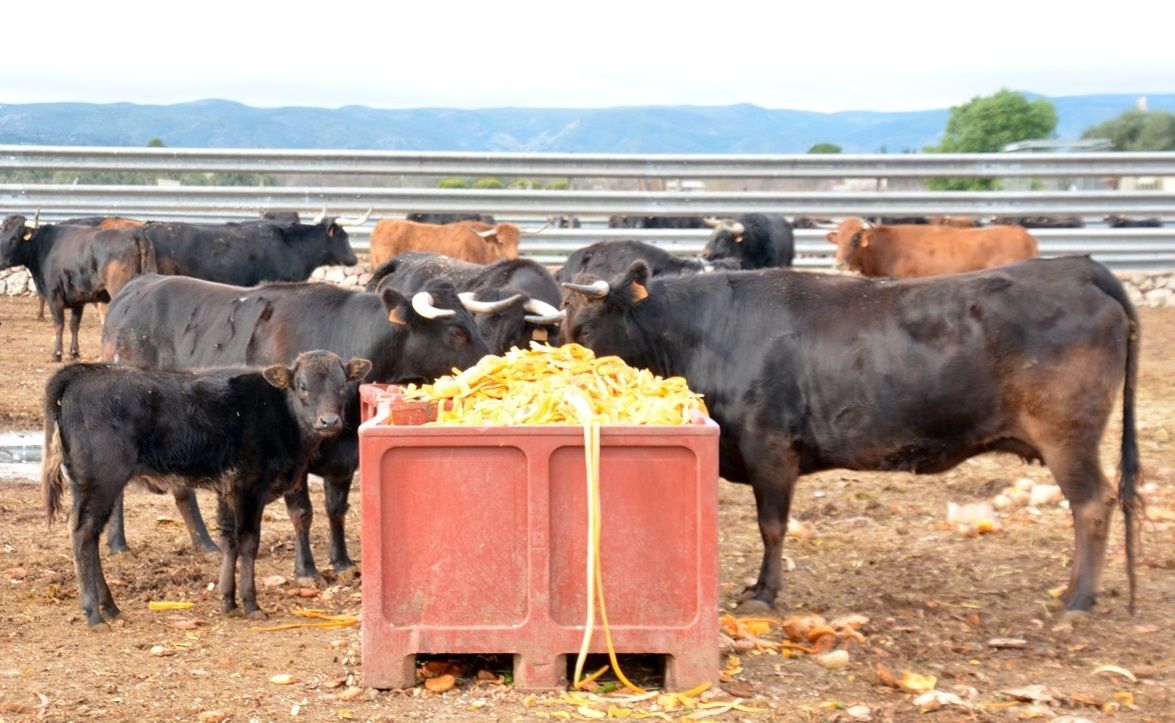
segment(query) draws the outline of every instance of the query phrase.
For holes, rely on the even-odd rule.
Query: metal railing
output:
[[[1175,152],[1099,153],[886,154],[614,154],[592,153],[487,153],[326,150],[83,147],[0,145],[0,170],[45,171],[141,171],[165,173],[202,172],[400,176],[451,175],[536,177],[696,179],[834,178],[1156,176],[1175,175]]]
[[[556,264],[575,248],[603,239],[632,238],[650,241],[682,255],[697,254],[709,233],[705,230],[603,229],[607,215],[733,215],[755,211],[821,217],[931,215],[1015,216],[1072,215],[1093,220],[1110,213],[1175,219],[1175,191],[969,191],[885,190],[887,179],[1008,177],[1018,178],[1175,176],[1175,153],[1060,153],[812,155],[680,155],[437,153],[378,151],[338,151],[0,146],[0,172],[129,171],[148,173],[259,173],[322,176],[322,185],[233,186],[99,185],[25,182],[0,184],[0,214],[41,212],[46,222],[87,215],[121,215],[146,219],[214,222],[254,218],[261,209],[297,211],[311,217],[325,207],[334,215],[357,215],[371,207],[376,213],[366,225],[349,229],[356,249],[366,249],[371,229],[381,216],[400,217],[409,212],[479,212],[537,227],[543,217],[573,214],[586,218],[585,229],[553,229],[523,237],[522,253]],[[732,179],[812,179],[812,187],[827,188],[831,179],[877,178],[877,190],[684,191],[468,189],[413,188],[350,184],[378,176],[395,176],[398,184],[422,182],[422,176],[499,176],[616,179],[617,186],[634,179],[719,179],[713,186],[729,186]],[[1175,228],[1161,229],[1034,229],[1044,256],[1086,252],[1116,268],[1167,268],[1175,266]],[[828,266],[833,249],[821,231],[799,230],[796,234],[799,266]]]

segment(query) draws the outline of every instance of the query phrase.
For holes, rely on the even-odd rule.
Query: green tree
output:
[[[470,184],[467,179],[460,177],[448,177],[440,179],[437,183],[437,188],[448,189],[459,189],[470,188]]]
[[[818,143],[809,148],[807,152],[809,154],[837,154],[842,152],[842,147],[838,145],[830,143]]]
[[[1175,150],[1175,114],[1164,111],[1148,111],[1132,109],[1115,118],[1091,127],[1082,134],[1082,138],[1103,138],[1111,141],[1115,151],[1166,151]]]
[[[1019,93],[1002,89],[992,96],[977,96],[966,104],[952,107],[946,128],[939,144],[923,149],[929,153],[973,153],[996,152],[1011,143],[1027,140],[1048,138],[1054,133],[1058,118],[1055,107],[1045,99],[1030,101]],[[995,188],[995,179],[929,179],[928,187],[939,190],[985,190]]]
[[[473,188],[478,189],[488,189],[494,190],[506,188],[504,184],[500,179],[492,177],[484,177],[476,180],[473,184]]]
[[[160,137],[154,137],[149,139],[145,147],[158,148],[167,147],[167,145]]]

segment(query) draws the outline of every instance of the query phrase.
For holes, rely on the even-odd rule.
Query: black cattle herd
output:
[[[216,550],[196,506],[195,486],[217,492],[222,607],[238,613],[236,562],[244,614],[259,616],[252,573],[263,505],[283,496],[295,529],[295,575],[319,576],[308,540],[312,516],[306,481],[309,472],[323,477],[334,573],[354,571],[345,543],[344,519],[358,458],[359,382],[423,382],[534,340],[555,344],[575,342],[665,376],[684,376],[720,426],[720,473],[726,480],[753,485],[764,553],[757,581],[743,594],[743,610],[774,607],[780,594],[782,550],[795,483],[801,475],[832,468],[938,473],[985,451],[1007,452],[1048,465],[1072,507],[1075,538],[1072,577],[1062,598],[1070,610],[1090,610],[1100,586],[1112,505],[1120,505],[1126,525],[1127,569],[1134,608],[1134,535],[1139,463],[1134,417],[1139,337],[1138,318],[1117,277],[1088,257],[1031,260],[976,272],[914,280],[873,279],[793,270],[793,225],[780,216],[753,213],[726,219],[671,219],[670,227],[714,229],[700,258],[681,258],[638,240],[600,242],[576,250],[557,273],[524,257],[481,266],[426,252],[403,253],[374,270],[365,290],[305,281],[317,266],[358,263],[344,227],[357,221],[321,216],[308,224],[286,214],[242,223],[206,225],[84,218],[51,225],[11,214],[0,227],[0,267],[25,266],[52,313],[57,335],[53,359],[61,360],[64,309],[72,311],[70,357],[79,357],[76,335],[84,303],[109,302],[101,336],[103,362],[64,365],[46,386],[43,491],[50,521],[59,507],[66,477],[73,493],[70,523],[82,609],[93,626],[120,615],[98,563],[97,538],[104,528],[112,550],[126,549],[120,498],[125,485],[136,479],[155,492],[172,491],[196,546]],[[1117,489],[1106,479],[1097,450],[1120,393],[1123,424]],[[609,220],[612,227],[649,227],[653,219],[630,217]],[[421,216],[421,223],[455,221]]]

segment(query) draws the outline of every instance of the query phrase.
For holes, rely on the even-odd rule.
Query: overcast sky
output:
[[[255,3],[249,0],[188,2],[25,2],[4,5],[4,59],[0,64],[0,103],[75,101],[165,104],[219,97],[261,107],[363,105],[377,108],[600,107],[627,105],[720,105],[750,103],[771,109],[892,111],[943,108],[1006,88],[1052,95],[1175,93],[1175,43],[1168,3],[1134,0],[1091,5],[995,0],[980,2],[837,2],[833,0],[719,0],[705,3],[596,0],[589,2],[387,0],[380,2]]]

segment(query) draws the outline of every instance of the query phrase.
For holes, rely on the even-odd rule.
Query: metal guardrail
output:
[[[776,178],[1047,177],[1118,176],[1175,176],[1175,152],[1105,153],[882,154],[611,154],[589,153],[487,153],[319,150],[24,146],[0,144],[0,170],[150,171],[164,173],[205,172],[414,176],[468,176],[645,178],[668,179]]]
[[[258,209],[285,210],[315,213],[325,205],[333,214],[358,214],[371,207],[381,214],[401,214],[412,211],[431,212],[473,212],[546,216],[566,214],[655,214],[730,215],[752,212],[823,216],[946,214],[988,216],[1125,214],[1175,216],[1175,191],[1062,191],[984,192],[980,191],[810,192],[721,192],[563,191],[451,189],[411,189],[360,187],[79,186],[55,184],[0,184],[0,208],[30,213],[38,208],[79,215],[104,214],[147,216],[157,212],[196,212],[213,216],[219,214],[256,213]]]
[[[708,230],[603,229],[607,215],[731,215],[760,212],[837,218],[850,215],[893,216],[938,214],[988,216],[1075,215],[1089,219],[1112,213],[1175,219],[1175,191],[1000,191],[996,192],[870,191],[680,191],[391,188],[382,186],[330,185],[335,178],[316,186],[175,186],[0,183],[0,214],[41,212],[46,223],[74,216],[119,215],[147,219],[216,222],[254,218],[260,209],[296,211],[311,217],[325,207],[334,215],[357,215],[372,207],[376,213],[367,225],[350,229],[354,247],[366,250],[371,229],[380,216],[400,217],[409,212],[479,212],[537,227],[543,217],[573,214],[590,220],[594,228],[548,230],[522,240],[523,254],[558,264],[575,248],[608,238],[635,238],[655,243],[685,256],[699,252]],[[166,173],[282,173],[338,176],[347,183],[375,176],[495,176],[639,179],[784,179],[959,177],[1064,177],[1175,176],[1175,153],[1055,153],[812,155],[680,155],[444,153],[358,151],[0,146],[0,171],[128,171]],[[1034,229],[1043,255],[1087,252],[1119,269],[1175,267],[1175,229]],[[821,231],[799,230],[796,235],[799,266],[828,266],[833,250]]]

